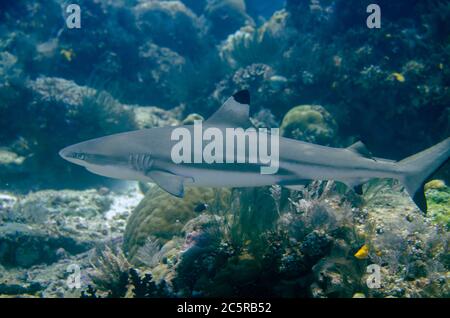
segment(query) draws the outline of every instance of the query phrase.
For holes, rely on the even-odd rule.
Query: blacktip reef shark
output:
[[[428,149],[400,161],[395,161],[373,157],[361,141],[346,148],[335,148],[318,145],[287,138],[279,137],[279,159],[277,172],[273,174],[264,174],[260,173],[261,162],[251,163],[250,159],[243,163],[174,163],[171,157],[171,151],[175,144],[171,137],[173,130],[181,127],[193,132],[193,124],[184,126],[160,127],[116,134],[86,141],[65,148],[59,152],[61,157],[73,163],[83,166],[89,171],[102,176],[128,180],[136,180],[155,183],[168,192],[179,197],[184,197],[184,186],[221,187],[254,187],[272,185],[291,187],[305,184],[305,180],[333,180],[341,182],[354,189],[357,193],[362,194],[362,184],[373,178],[391,178],[399,180],[403,184],[415,203],[424,213],[428,209],[424,193],[424,184],[428,178],[448,160],[450,155],[450,137]],[[222,130],[228,127],[239,127],[246,128],[251,126],[249,115],[250,93],[246,89],[233,95],[207,120],[203,122],[204,126],[216,127]]]

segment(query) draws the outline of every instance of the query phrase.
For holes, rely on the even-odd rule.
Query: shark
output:
[[[450,137],[423,151],[398,161],[374,157],[360,140],[346,148],[336,148],[309,143],[279,136],[278,141],[279,152],[277,173],[267,174],[261,173],[261,167],[268,164],[248,157],[241,162],[228,163],[208,162],[173,162],[171,154],[176,142],[173,138],[173,129],[182,128],[195,134],[193,125],[158,127],[127,132],[106,136],[82,142],[64,148],[58,153],[62,158],[72,163],[85,167],[88,171],[103,176],[117,179],[142,181],[155,183],[167,192],[178,197],[183,197],[185,186],[210,187],[229,187],[233,188],[278,185],[294,189],[312,180],[333,180],[341,182],[352,188],[357,194],[362,194],[362,185],[372,179],[385,178],[397,179],[401,182],[419,209],[426,214],[427,206],[424,190],[424,184],[437,170],[447,162],[450,156]],[[229,97],[221,107],[209,118],[202,123],[206,127],[214,127],[222,131],[227,128],[240,127],[245,128],[252,127],[250,116],[250,94],[248,90],[242,90]],[[251,155],[247,150],[246,157]]]

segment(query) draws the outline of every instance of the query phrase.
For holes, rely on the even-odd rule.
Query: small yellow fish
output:
[[[442,63],[439,64],[439,69],[442,70],[443,70],[444,66],[444,64]]]
[[[366,259],[368,257],[369,251],[369,246],[366,244],[365,244],[353,255],[358,259]]]
[[[392,72],[392,76],[398,81],[401,82],[405,82],[405,78],[404,75],[400,73],[395,72],[393,74]]]
[[[61,49],[60,53],[64,56],[64,59],[65,57],[67,61],[71,62],[73,58],[75,55],[73,51],[73,49],[65,50],[67,49]]]

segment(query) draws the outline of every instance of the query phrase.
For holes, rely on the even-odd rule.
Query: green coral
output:
[[[284,44],[291,30],[286,27],[287,19],[287,12],[283,10],[275,13],[270,20],[265,23],[261,27],[257,28],[250,25],[246,25],[236,32],[228,37],[223,43],[220,49],[220,54],[227,62],[232,67],[244,67],[256,63],[263,63],[277,65],[281,59],[281,55],[285,48]]]
[[[316,105],[302,105],[292,108],[284,117],[280,129],[281,134],[282,136],[324,145],[328,145],[332,143],[335,138],[337,125],[333,118],[322,106]]]
[[[197,216],[198,212],[195,211],[196,206],[201,203],[206,203],[211,209],[225,207],[230,199],[230,191],[226,189],[218,189],[187,187],[184,198],[177,198],[160,189],[155,187],[150,190],[142,201],[136,208],[131,215],[126,228],[124,236],[124,249],[132,262],[139,247],[145,244],[146,239],[150,236],[157,238],[163,243],[182,233],[182,229],[187,222]]]
[[[450,229],[450,188],[446,186],[443,188],[433,188],[429,189],[426,193],[427,202],[428,206],[428,213],[433,221],[444,226],[448,229]]]
[[[197,120],[203,121],[204,119],[204,117],[196,113],[191,113],[193,114],[189,114],[182,122],[183,125],[193,125],[195,120],[199,121]]]

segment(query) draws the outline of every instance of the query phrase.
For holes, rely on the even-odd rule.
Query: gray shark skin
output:
[[[259,161],[255,163],[216,163],[185,163],[175,164],[171,158],[171,149],[177,142],[171,140],[171,133],[175,127],[160,127],[117,134],[90,140],[67,147],[60,151],[60,156],[70,162],[83,166],[92,173],[117,179],[136,180],[155,183],[168,192],[179,197],[184,196],[184,186],[223,187],[256,187],[276,184],[288,187],[304,184],[306,180],[333,180],[343,182],[360,194],[362,184],[373,178],[393,178],[401,181],[416,204],[425,213],[427,209],[423,188],[427,179],[441,166],[447,161],[450,155],[450,137],[430,148],[398,162],[372,157],[363,144],[358,142],[347,148],[332,148],[281,137],[279,139],[279,168],[276,174],[261,174],[260,169],[263,164]],[[250,98],[248,91],[240,91],[228,99],[215,114],[203,123],[204,128],[216,127],[223,131],[228,127],[241,127],[246,128],[250,126],[249,113]],[[188,129],[192,134],[193,126],[177,126]]]

